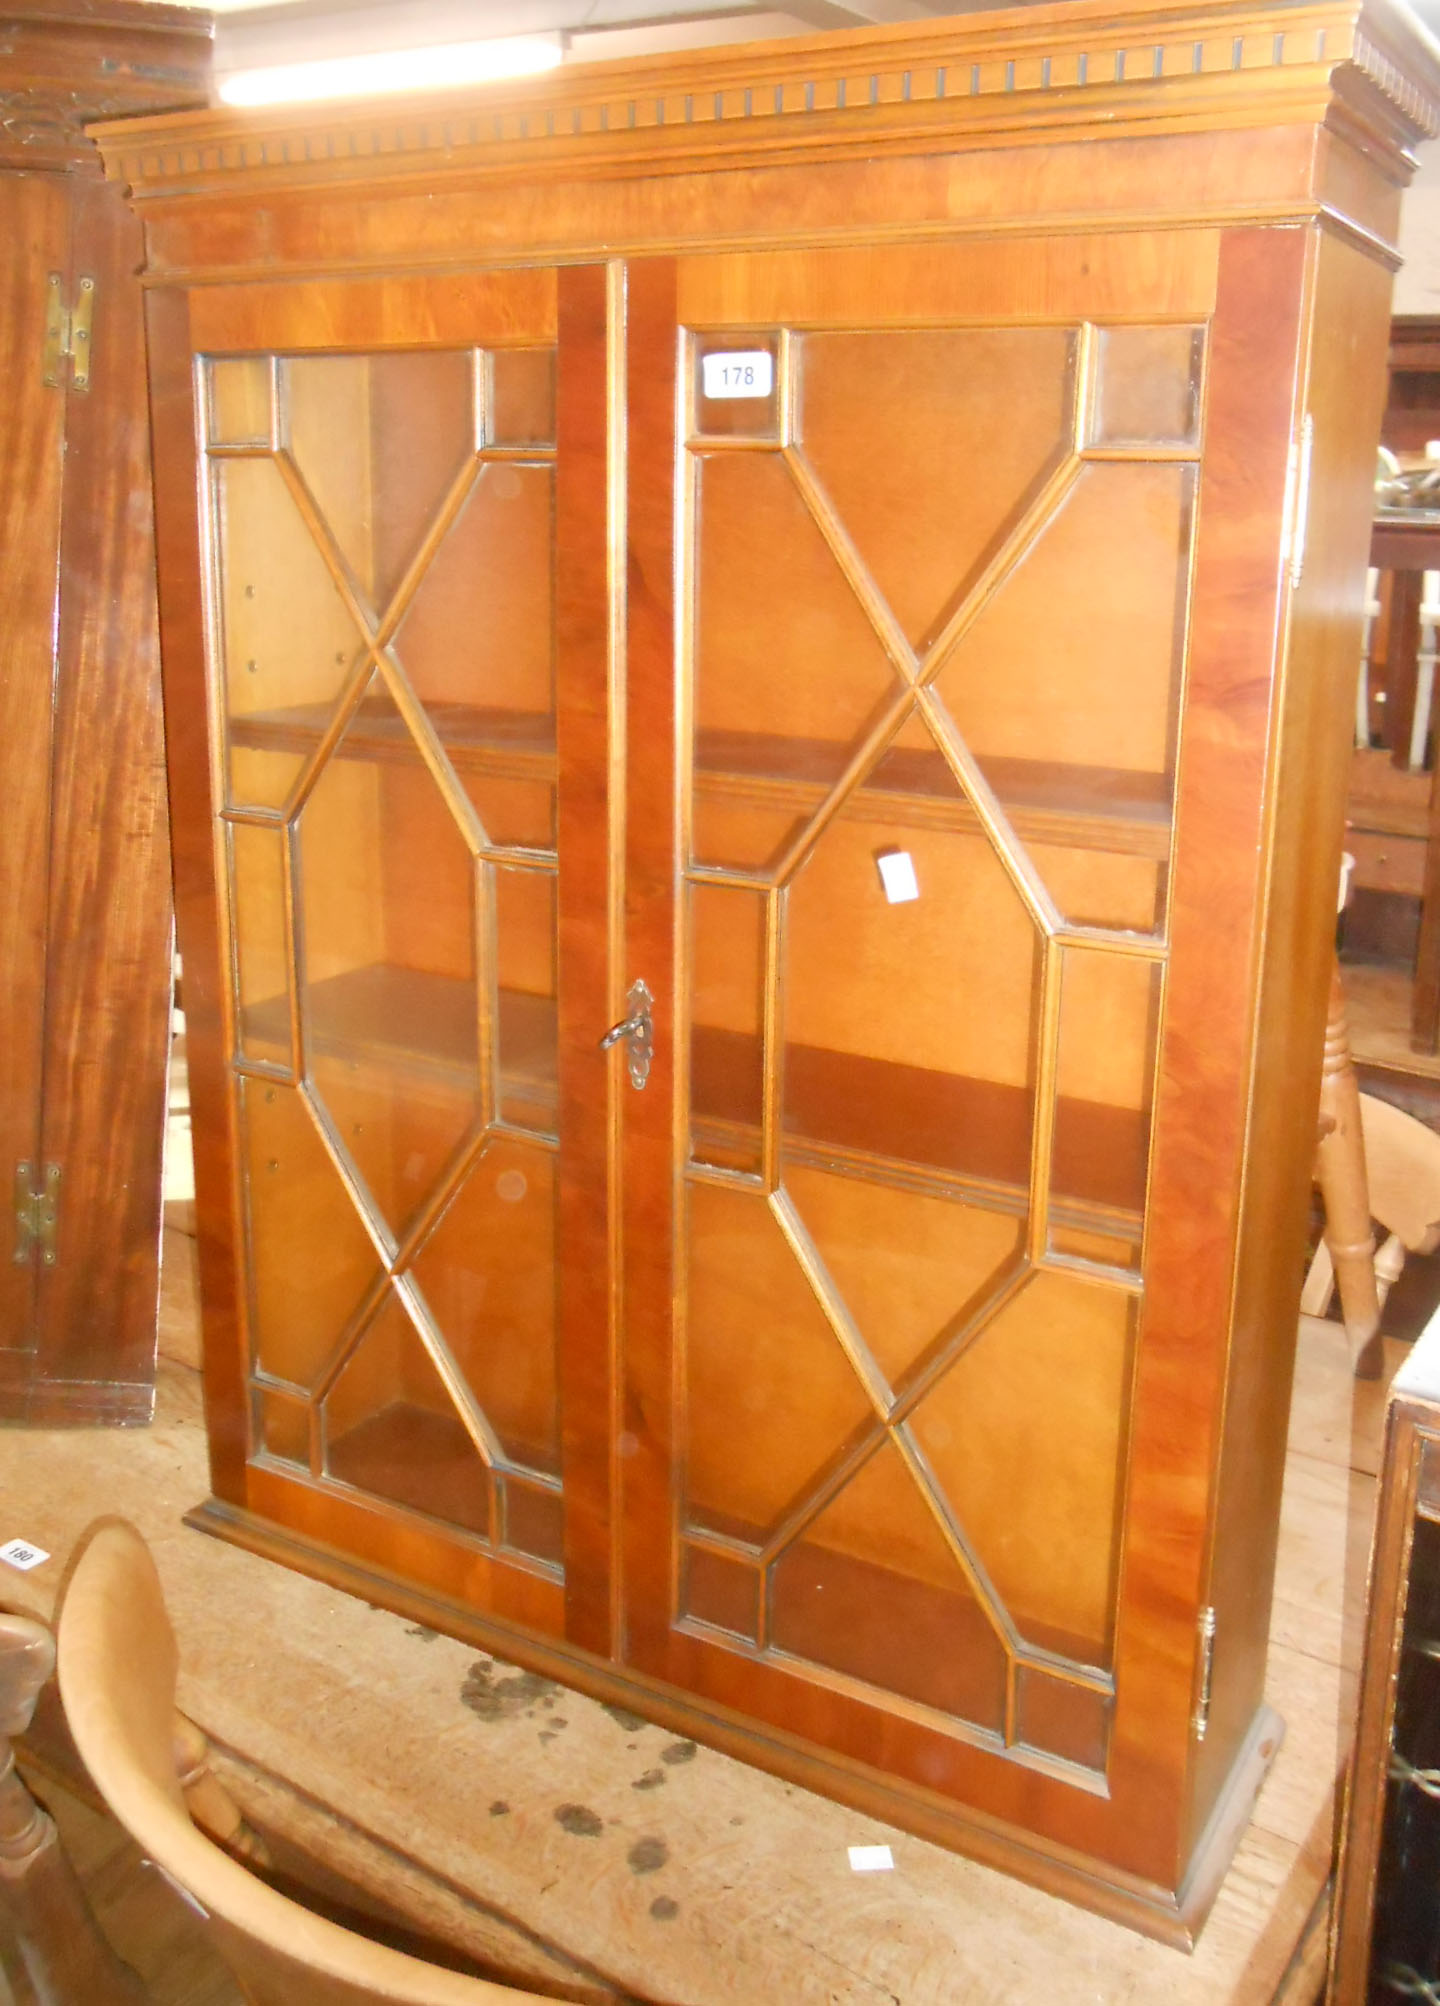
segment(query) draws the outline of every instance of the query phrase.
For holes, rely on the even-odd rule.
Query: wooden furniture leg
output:
[[[1316,1179],[1323,1195],[1325,1215],[1324,1236],[1333,1264],[1346,1329],[1359,1376],[1373,1377],[1379,1372],[1379,1349],[1371,1343],[1379,1329],[1380,1309],[1374,1266],[1375,1258],[1357,1081],[1350,1053],[1343,989],[1338,964],[1333,968],[1321,1085],[1321,1132],[1317,1153]]]
[[[136,1975],[120,1961],[97,1925],[50,1815],[36,1802],[18,1772],[9,1739],[28,1728],[38,1694],[54,1668],[54,1640],[42,1623],[0,1612],[0,1915],[12,1931],[40,2006],[143,2006],[148,1994]]]

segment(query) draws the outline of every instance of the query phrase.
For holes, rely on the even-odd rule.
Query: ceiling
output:
[[[362,46],[375,51],[538,33],[563,35],[567,63],[684,51],[709,45],[904,22],[983,10],[1007,0],[838,0],[196,0],[217,14],[216,72],[276,62],[302,62]],[[1408,0],[1408,10],[1440,36],[1440,0]]]
[[[353,44],[358,30],[369,48],[386,48],[558,32],[564,37],[566,62],[629,58],[725,43],[918,20],[968,9],[952,0],[610,0],[608,0],[208,0],[217,16],[217,55],[226,69],[237,61],[261,61],[277,31],[283,33],[287,61],[299,61]]]

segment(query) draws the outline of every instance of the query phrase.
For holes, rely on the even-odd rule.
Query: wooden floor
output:
[[[162,1365],[159,1417],[151,1430],[9,1433],[0,1462],[0,1540],[23,1536],[56,1556],[36,1572],[0,1579],[3,1599],[47,1613],[69,1546],[93,1514],[123,1511],[153,1543],[182,1647],[182,1703],[222,1747],[221,1772],[255,1817],[485,1964],[572,1999],[666,2001],[685,2006],[934,2006],[1090,2002],[1312,2002],[1319,1986],[1337,1774],[1350,1729],[1382,1403],[1378,1387],[1354,1387],[1340,1327],[1307,1321],[1302,1330],[1273,1629],[1270,1696],[1289,1731],[1196,1953],[1188,1958],[735,1762],[185,1528],[181,1516],[206,1490],[197,1377],[173,1360]],[[167,1349],[194,1350],[183,1265],[190,1243],[171,1234]],[[893,1847],[894,1872],[855,1877],[846,1848],[882,1840]],[[225,1994],[156,1993],[198,2005]]]

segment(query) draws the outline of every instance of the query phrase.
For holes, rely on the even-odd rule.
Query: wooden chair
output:
[[[116,1819],[205,1918],[213,1943],[255,2006],[507,2006],[542,1995],[437,1968],[318,1916],[265,1883],[192,1823],[174,1759],[177,1649],[151,1553],[133,1525],[111,1517],[92,1524],[76,1552],[62,1603],[58,1631],[58,1681],[71,1732],[92,1779]]]
[[[1349,1049],[1343,990],[1338,965],[1333,973],[1322,1080],[1316,1176],[1324,1200],[1325,1226],[1302,1291],[1301,1312],[1324,1316],[1337,1285],[1357,1377],[1374,1378],[1381,1370],[1380,1321],[1386,1297],[1401,1271],[1407,1253],[1430,1254],[1440,1245],[1440,1136],[1396,1107],[1360,1092]],[[1371,1220],[1384,1225],[1388,1236],[1377,1252]]]

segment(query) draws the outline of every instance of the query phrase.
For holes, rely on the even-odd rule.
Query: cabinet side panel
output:
[[[1220,1458],[1210,1594],[1217,1620],[1210,1726],[1197,1763],[1193,1816],[1198,1827],[1262,1696],[1295,1340],[1317,1119],[1320,1065],[1334,942],[1335,912],[1369,534],[1371,479],[1383,397],[1391,274],[1346,241],[1322,234],[1317,247],[1306,405],[1315,427],[1302,581],[1291,599],[1285,679],[1274,757],[1268,886],[1226,1416]]]
[[[32,1367],[35,1263],[13,1261],[15,1213],[11,1194],[18,1161],[36,1162],[39,1141],[55,612],[65,401],[63,391],[42,385],[47,274],[68,266],[68,188],[61,176],[0,174],[0,238],[5,248],[0,334],[0,382],[5,383],[3,482],[0,486],[0,729],[7,780],[4,838],[0,845],[0,1187],[4,1192],[6,1228],[0,1235],[0,1417],[21,1417]]]
[[[96,300],[89,390],[68,392],[54,764],[43,1158],[63,1166],[57,1263],[41,1272],[36,1360],[49,1419],[62,1419],[72,1392],[86,1417],[149,1418],[153,1397],[170,984],[170,901],[142,308],[133,274],[141,260],[140,226],[117,189],[97,182],[75,188],[72,286],[93,280]]]
[[[224,980],[214,834],[213,780],[207,723],[207,679],[203,602],[204,555],[200,546],[189,314],[185,294],[155,291],[147,300],[156,540],[177,936],[184,964],[187,1044],[195,1153],[198,1244],[205,1337],[206,1410],[213,1486],[218,1495],[242,1502],[246,1443],[244,1371],[237,1320],[237,1258],[233,1205],[235,1146],[226,1070]]]
[[[1119,1683],[1131,1696],[1121,1710],[1111,1785],[1154,1831],[1156,1877],[1182,1873],[1198,1639],[1212,1501],[1210,1486],[1220,1431],[1241,1189],[1263,882],[1260,866],[1278,662],[1281,533],[1306,264],[1306,237],[1300,230],[1243,230],[1224,239],[1210,346],[1188,677],[1180,736],[1171,954],[1162,1026],[1142,1316],[1127,1504]]]

